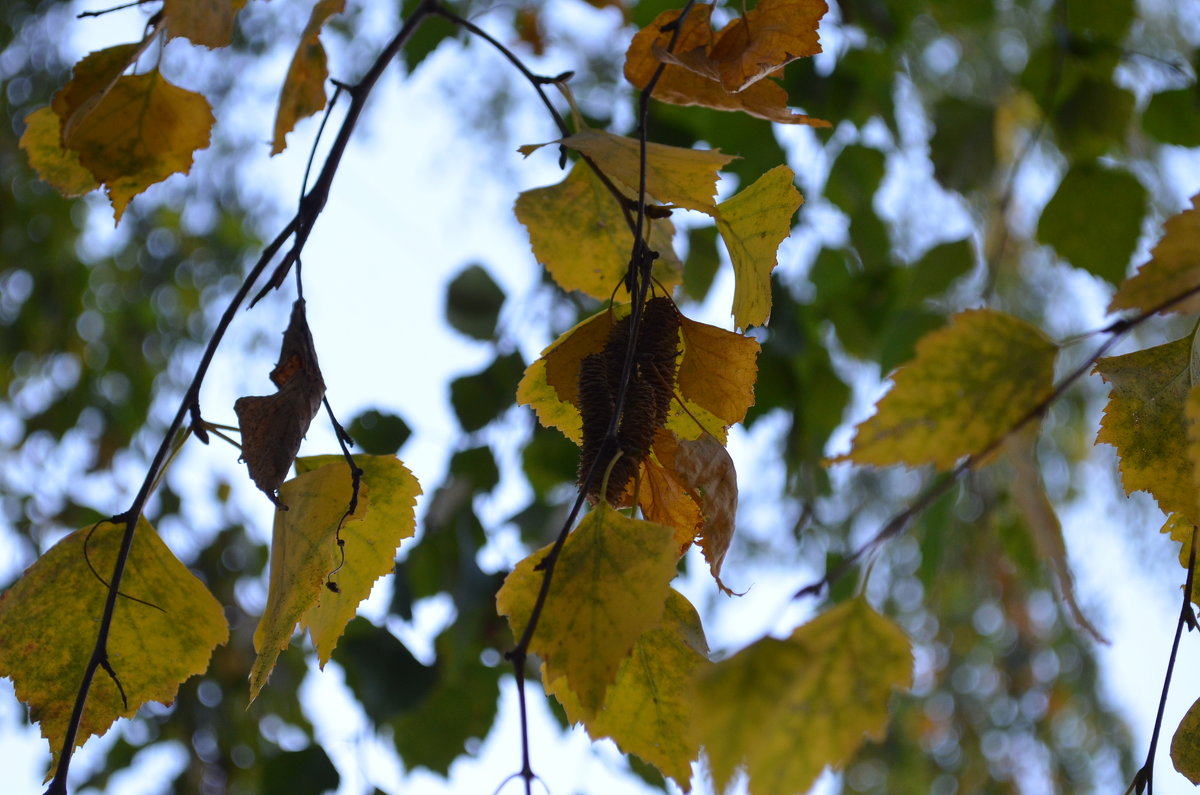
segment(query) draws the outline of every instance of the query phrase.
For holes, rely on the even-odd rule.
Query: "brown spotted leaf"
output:
[[[704,521],[700,535],[700,545],[718,587],[727,594],[734,593],[721,581],[720,572],[735,530],[738,495],[737,479],[733,461],[725,447],[709,434],[694,440],[680,442],[674,456],[674,469],[680,480],[688,489],[700,495]]]
[[[162,11],[163,21],[169,38],[183,37],[196,44],[211,48],[225,47],[232,43],[235,17],[247,0],[164,0]]]
[[[294,302],[289,326],[284,334],[279,360],[269,376],[279,389],[274,395],[239,398],[234,405],[242,435],[242,459],[246,462],[253,482],[274,502],[278,503],[274,493],[286,478],[309,426],[319,410],[325,393],[325,385],[318,365],[313,341],[307,323],[303,298]]]

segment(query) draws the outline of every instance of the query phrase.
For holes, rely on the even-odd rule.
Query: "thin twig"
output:
[[[86,701],[97,670],[102,668],[117,680],[109,663],[107,646],[120,585],[128,560],[136,527],[176,435],[189,415],[198,437],[205,439],[199,405],[199,392],[211,362],[231,323],[255,284],[287,240],[292,237],[294,243],[283,259],[288,266],[298,258],[317,218],[325,206],[331,184],[367,97],[385,69],[430,12],[433,3],[427,0],[414,10],[397,35],[377,58],[369,71],[351,91],[351,104],[317,181],[302,201],[297,213],[267,247],[247,275],[218,322],[192,379],[150,465],[145,478],[129,510],[115,518],[116,522],[124,521],[125,525],[93,651],[81,678],[80,686],[64,736],[55,773],[45,795],[66,795],[69,769]],[[281,280],[282,276],[278,267],[276,273]]]
[[[154,0],[131,0],[133,1],[112,7],[95,11],[84,11],[77,14],[77,18],[99,17],[111,13],[145,4]]]
[[[1189,560],[1180,613],[1169,658],[1150,744],[1145,762],[1134,778],[1126,792],[1135,791],[1140,794],[1144,791],[1149,795],[1153,794],[1153,763],[1161,730],[1167,698],[1184,626],[1192,627],[1196,626],[1196,617],[1191,606],[1196,554],[1197,527],[1193,525],[1189,553]]]

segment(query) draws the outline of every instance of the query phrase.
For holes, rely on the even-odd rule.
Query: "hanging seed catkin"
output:
[[[615,440],[608,436],[629,345],[631,324],[628,316],[615,324],[602,351],[585,357],[580,366],[580,408],[583,425],[583,439],[578,477],[581,485],[595,462],[598,470],[588,483],[587,496],[594,504],[600,497],[604,475],[618,449],[623,455],[612,465],[603,499],[617,505],[649,452],[655,432],[665,423],[674,392],[679,322],[678,312],[670,298],[654,298],[644,306],[623,409],[617,424]]]

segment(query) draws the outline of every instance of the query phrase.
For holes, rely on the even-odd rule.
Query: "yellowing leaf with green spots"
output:
[[[724,154],[717,150],[703,150],[648,143],[646,149],[646,191],[657,201],[710,214],[714,213],[714,202],[718,172],[737,156]],[[562,144],[588,155],[607,176],[622,183],[632,191],[636,191],[639,181],[640,161],[639,144],[637,140],[594,129],[587,129],[561,140]]]
[[[1171,743],[1171,756],[1175,769],[1186,777],[1194,784],[1200,785],[1200,699],[1190,707],[1176,730]]]
[[[1096,442],[1111,444],[1117,449],[1121,479],[1127,495],[1143,489],[1153,495],[1164,513],[1177,512],[1191,519],[1197,513],[1191,459],[1188,453],[1188,424],[1184,408],[1191,385],[1190,369],[1192,341],[1189,336],[1166,344],[1124,355],[1100,359],[1094,368],[1112,387]]]
[[[1164,222],[1164,235],[1151,252],[1151,259],[1140,267],[1136,273],[1123,281],[1118,288],[1108,308],[1109,312],[1131,309],[1149,311],[1182,294],[1200,287],[1200,223],[1200,193],[1191,198],[1192,206]],[[1192,314],[1200,311],[1200,295],[1194,295],[1167,308],[1165,312]]]
[[[352,495],[348,465],[343,460],[339,466],[336,462],[299,475],[280,486],[280,501],[289,508],[275,511],[275,530],[271,537],[271,567],[265,608],[254,632],[254,649],[259,653],[250,672],[250,699],[256,698],[275,666],[275,661],[290,641],[298,623],[308,620],[315,639],[324,639],[325,660],[344,624],[330,640],[328,623],[331,612],[341,612],[341,600],[325,614],[313,611],[326,593],[337,599],[325,582],[338,580],[343,565],[337,539],[344,539],[347,561],[357,545],[361,552],[371,548],[372,533],[363,533],[358,525],[364,524],[371,511],[371,486],[364,480],[359,487],[359,501],[352,515],[347,513]],[[349,586],[358,591],[362,584],[352,579]],[[389,560],[396,550],[393,545],[388,554]]]
[[[80,164],[78,154],[61,146],[61,121],[51,107],[42,107],[25,117],[26,129],[20,140],[20,146],[25,151],[30,164],[42,179],[50,184],[63,195],[69,197],[82,195],[98,188],[99,184],[89,171]]]
[[[62,121],[60,136],[64,143],[77,124],[99,104],[116,83],[118,79],[134,62],[148,44],[148,40],[141,43],[132,43],[114,46],[90,53],[74,65],[71,78],[53,97],[51,106]]]
[[[622,285],[632,249],[633,235],[617,200],[599,180],[585,162],[576,163],[564,181],[559,184],[520,193],[515,206],[516,215],[528,231],[535,256],[564,290],[577,290],[596,299],[607,301]],[[668,291],[680,282],[682,267],[672,247],[674,228],[668,219],[649,220],[649,247],[660,254],[653,267],[654,278]]]
[[[716,224],[730,255],[735,277],[735,288],[732,311],[736,327],[742,329],[766,324],[771,310],[771,273],[777,264],[777,251],[780,243],[790,235],[793,217],[804,200],[794,185],[794,174],[788,166],[778,166],[717,207]]]
[[[187,173],[191,168],[194,152],[208,146],[214,118],[207,100],[201,95],[173,85],[156,70],[143,74],[119,77],[99,102],[72,126],[63,126],[63,145],[78,152],[80,161],[106,188],[118,221],[132,197],[175,173]]]
[[[682,317],[681,322],[683,353],[678,372],[677,383],[679,392],[689,400],[717,417],[727,426],[741,422],[754,401],[754,386],[757,376],[757,357],[761,347],[755,339]]]
[[[701,670],[694,683],[697,705],[694,732],[705,748],[715,789],[722,792],[742,764],[746,765],[751,795],[790,795],[806,791],[826,766],[839,766],[852,756],[866,738],[883,739],[888,719],[888,702],[892,691],[910,688],[912,680],[912,655],[910,641],[894,623],[874,611],[864,600],[859,597],[840,605],[799,628],[786,640],[762,639],[728,659]]]
[[[196,44],[211,48],[225,47],[232,43],[235,17],[247,0],[164,0],[162,11],[164,25],[170,38],[181,36]]]
[[[274,128],[272,155],[282,152],[286,146],[286,135],[293,130],[297,122],[322,110],[326,102],[326,81],[328,77],[327,56],[319,37],[322,28],[330,17],[344,11],[345,0],[319,0],[313,9],[291,62],[282,87]]]
[[[877,403],[875,415],[858,425],[850,453],[833,459],[877,466],[934,464],[941,471],[953,467],[959,458],[988,451],[1052,393],[1055,346],[1037,328],[1011,315],[989,309],[977,309],[955,315],[948,326],[928,334],[917,343],[915,358],[892,374],[893,388]]]
[[[691,693],[691,681],[700,669],[708,666],[708,650],[699,616],[688,600],[672,588],[668,595],[661,625],[642,634],[629,657],[623,662],[601,708],[597,711],[585,710],[569,687],[565,677],[546,682],[547,691],[557,698],[572,723],[583,723],[592,739],[611,738],[623,752],[634,754],[654,766],[686,792],[690,790],[691,764],[700,751],[691,731],[696,705]]]
[[[126,697],[103,669],[98,669],[82,715],[78,740],[80,745],[90,736],[104,733],[118,717],[131,717],[147,702],[173,703],[180,683],[206,670],[214,648],[228,640],[228,627],[221,604],[165,545],[147,520],[139,522],[121,585],[108,642],[108,659]],[[0,598],[0,675],[12,679],[17,697],[29,706],[31,719],[39,722],[56,758],[60,750],[83,673],[91,656],[108,590],[88,566],[87,559],[106,580],[111,575],[125,526],[103,523],[67,535],[33,564]]]
[[[601,707],[621,665],[643,633],[661,624],[670,581],[675,575],[677,549],[672,528],[627,518],[603,502],[585,517],[566,539],[557,562],[548,596],[528,649],[545,660],[548,681],[564,676],[585,711],[593,712]],[[543,580],[543,572],[537,568],[550,549],[545,546],[516,565],[497,594],[497,611],[508,618],[514,637],[519,638],[525,630]]]
[[[370,501],[362,520],[347,524],[342,530],[344,560],[339,552],[335,563],[342,564],[327,579],[338,587],[335,592],[326,586],[318,591],[316,604],[308,609],[300,619],[301,630],[309,630],[322,668],[329,659],[346,626],[356,614],[359,603],[368,597],[375,582],[394,570],[396,551],[402,541],[413,536],[415,529],[415,501],[422,491],[414,475],[394,456],[355,455],[355,463],[363,470],[362,481],[370,491]],[[351,492],[351,477],[344,457],[330,455],[297,459],[297,471],[302,475],[309,472],[323,472],[320,488],[328,488],[344,497],[343,506],[348,505]]]

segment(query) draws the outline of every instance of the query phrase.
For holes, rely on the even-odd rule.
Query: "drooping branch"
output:
[[[174,440],[190,415],[193,429],[201,439],[205,439],[204,424],[200,418],[199,393],[209,367],[234,318],[254,286],[289,239],[293,242],[268,284],[255,300],[280,281],[300,255],[316,220],[325,206],[333,180],[366,101],[382,74],[431,11],[432,2],[424,2],[417,7],[361,80],[350,89],[351,103],[330,152],[314,185],[305,195],[296,214],[273,239],[247,274],[216,325],[190,383],[168,428],[149,466],[142,484],[127,511],[113,518],[114,523],[124,523],[125,528],[109,582],[108,592],[91,656],[84,670],[60,751],[57,766],[46,795],[66,795],[69,770],[87,698],[97,671],[101,669],[116,677],[109,660],[107,647],[120,586],[132,546],[136,525],[166,463]]]

